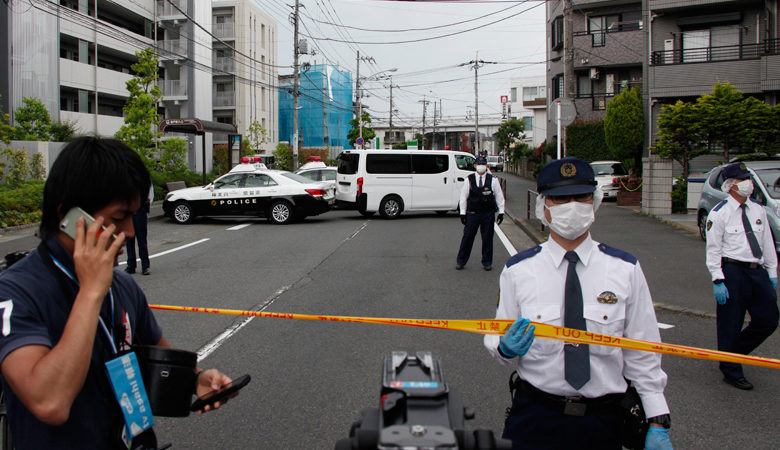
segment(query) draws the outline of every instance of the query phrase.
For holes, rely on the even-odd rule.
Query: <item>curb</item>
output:
[[[676,313],[691,316],[712,319],[716,319],[716,314],[700,310],[692,309],[669,304],[660,302],[654,302],[654,306],[656,310]]]
[[[505,215],[509,217],[515,225],[516,225],[537,245],[547,240],[547,235],[542,232],[535,229],[536,227],[531,224],[528,220],[516,217],[517,216],[507,209],[505,209]]]

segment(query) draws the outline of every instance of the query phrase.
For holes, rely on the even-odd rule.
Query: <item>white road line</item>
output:
[[[187,248],[207,241],[211,238],[205,238],[203,239],[171,249],[149,256],[150,259],[156,258],[167,254]],[[126,264],[126,261],[122,261],[117,265],[122,265]],[[140,258],[136,260],[140,262]]]
[[[246,224],[242,224],[227,228],[227,231],[234,231],[242,229],[251,225],[251,223],[244,223]]]
[[[668,324],[662,323],[658,323],[659,330],[660,329],[670,329],[675,327],[676,326]]]
[[[499,238],[504,245],[510,256],[516,255],[517,251],[502,231],[498,225],[494,225],[494,229]]]

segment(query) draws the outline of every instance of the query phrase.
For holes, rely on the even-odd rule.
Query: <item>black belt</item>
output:
[[[722,263],[729,263],[737,265],[743,267],[751,269],[755,269],[762,268],[762,265],[759,263],[742,261],[726,257],[722,257]]]
[[[510,389],[513,395],[518,390],[526,394],[534,400],[550,409],[566,415],[577,416],[593,415],[603,413],[612,410],[616,410],[619,402],[625,394],[623,393],[608,394],[597,398],[588,398],[581,396],[559,396],[542,391],[519,377],[515,371],[510,378]]]

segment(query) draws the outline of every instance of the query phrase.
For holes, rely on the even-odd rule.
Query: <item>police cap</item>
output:
[[[537,188],[539,193],[546,196],[556,196],[575,195],[591,193],[595,190],[597,184],[592,166],[576,157],[566,157],[561,159],[552,161],[543,167],[539,173],[537,179]]]
[[[485,156],[481,155],[480,155],[476,157],[474,164],[477,165],[487,165],[487,160]]]
[[[725,167],[722,172],[724,179],[738,179],[743,180],[751,177],[744,163],[739,162],[730,164]]]

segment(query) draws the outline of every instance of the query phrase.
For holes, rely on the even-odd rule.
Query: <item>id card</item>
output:
[[[137,358],[134,352],[130,352],[105,363],[114,393],[123,413],[125,424],[125,434],[134,438],[154,425],[153,416],[151,408],[143,382]]]

